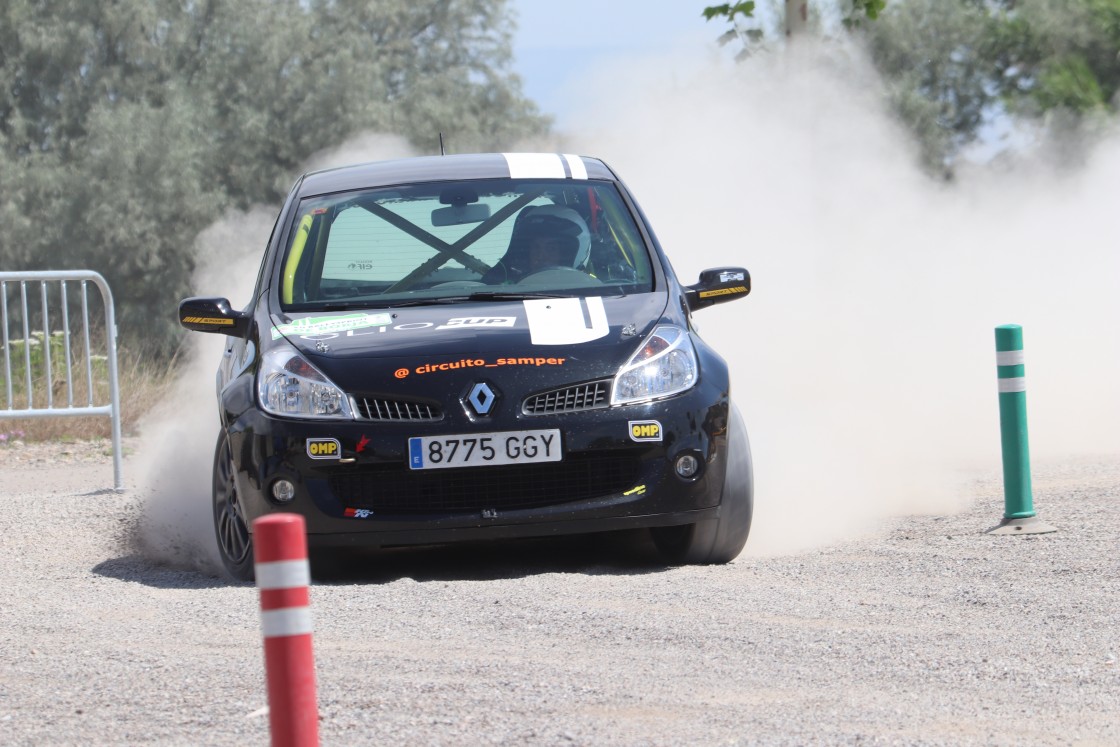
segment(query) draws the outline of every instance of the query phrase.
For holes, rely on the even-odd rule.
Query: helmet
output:
[[[590,233],[582,216],[573,208],[557,205],[545,205],[526,208],[517,223],[516,230],[519,238],[527,240],[538,236],[561,237],[570,237],[573,248],[571,266],[577,268],[582,267],[588,258],[590,250]]]

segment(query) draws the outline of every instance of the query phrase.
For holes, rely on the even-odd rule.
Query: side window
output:
[[[594,239],[591,254],[592,263],[601,279],[608,280],[620,280],[630,282],[647,282],[653,277],[644,244],[628,211],[613,189],[597,189],[598,202],[593,223]]]

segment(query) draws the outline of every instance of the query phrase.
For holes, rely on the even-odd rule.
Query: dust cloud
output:
[[[213,574],[221,574],[221,562],[214,535],[211,501],[212,464],[220,425],[216,403],[215,376],[226,339],[223,335],[193,334],[188,336],[182,372],[166,402],[151,412],[139,426],[144,441],[135,458],[139,468],[138,493],[144,503],[141,517],[132,534],[138,550],[151,560],[177,567],[190,568]],[[227,297],[236,309],[249,304],[260,264],[280,205],[256,207],[246,212],[231,212],[200,234],[195,243],[197,262],[192,285],[198,295]],[[402,138],[368,133],[340,147],[325,150],[310,157],[305,170],[323,169],[354,163],[413,155]]]
[[[751,270],[754,287],[749,298],[697,313],[699,331],[731,362],[733,397],[743,411],[751,436],[756,475],[756,516],[747,554],[765,555],[795,551],[872,531],[885,517],[952,512],[970,500],[975,474],[999,477],[1000,447],[993,327],[1010,323],[1023,325],[1031,453],[1039,459],[1116,452],[1120,356],[1115,335],[1120,315],[1120,222],[1115,207],[1120,181],[1120,138],[1097,145],[1086,166],[1074,170],[1038,160],[1000,169],[973,169],[949,186],[921,175],[914,147],[874,94],[875,81],[855,50],[797,50],[796,58],[760,55],[739,66],[714,60],[690,70],[670,59],[650,59],[603,71],[585,83],[587,110],[563,147],[604,158],[617,169],[640,201],[683,283],[693,282],[702,268],[739,264]],[[992,525],[1002,516],[1002,502],[991,507]]]
[[[1010,322],[1024,326],[1031,448],[1034,461],[1117,451],[1117,399],[1109,383],[1120,379],[1120,352],[1114,338],[1120,307],[1120,223],[1114,207],[1120,181],[1120,138],[1101,143],[1076,171],[1039,161],[1001,168],[975,168],[948,186],[920,173],[915,148],[876,97],[876,82],[855,51],[833,48],[790,56],[760,55],[737,66],[704,49],[620,63],[576,84],[585,106],[567,120],[578,123],[549,143],[511,144],[509,149],[560,150],[601,157],[618,170],[642,205],[683,282],[693,282],[702,268],[746,265],[755,283],[750,298],[697,313],[699,330],[732,364],[732,393],[750,429],[756,476],[756,513],[747,556],[792,553],[869,533],[890,517],[954,512],[974,498],[976,475],[998,479],[1000,458],[993,327]],[[145,552],[155,560],[217,570],[209,501],[212,452],[218,429],[212,385],[223,338],[195,334],[188,369],[173,400],[144,427]],[[276,208],[272,206],[222,220],[200,238],[199,293],[228,296],[235,306],[246,303]],[[311,159],[308,168],[411,155],[400,140],[372,134]],[[992,525],[1002,516],[1002,505],[991,506]]]

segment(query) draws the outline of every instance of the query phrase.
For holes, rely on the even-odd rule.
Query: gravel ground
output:
[[[778,558],[742,557],[726,567],[664,568],[649,560],[649,547],[637,534],[408,551],[345,559],[368,570],[325,569],[312,591],[322,744],[541,744],[545,745],[838,744],[1120,744],[1120,553],[1120,458],[1035,463],[1035,507],[1059,533],[1004,538],[985,534],[1003,510],[998,475],[978,475],[971,507],[953,516],[892,519],[874,536]],[[123,493],[112,492],[112,462],[105,442],[0,447],[0,549],[7,561],[0,573],[0,745],[239,745],[269,742],[256,590],[199,572],[158,565],[131,548],[127,538],[144,508],[134,483]],[[125,478],[136,471],[126,457]]]

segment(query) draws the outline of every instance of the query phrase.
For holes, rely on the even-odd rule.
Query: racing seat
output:
[[[533,238],[541,236],[570,239],[570,246],[563,261],[563,266],[583,270],[590,253],[590,235],[586,223],[580,214],[572,208],[558,205],[528,206],[517,217],[512,231],[509,247],[501,259],[482,277],[482,281],[489,284],[516,283],[530,272],[529,245]]]

